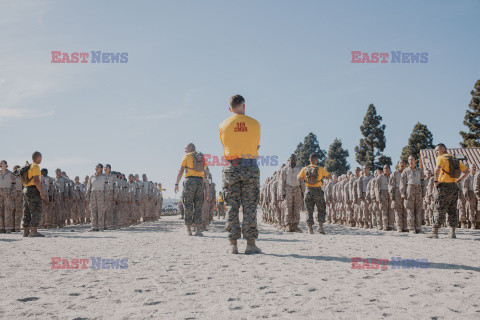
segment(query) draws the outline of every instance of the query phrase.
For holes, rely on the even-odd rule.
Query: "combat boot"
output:
[[[434,239],[432,238],[438,239],[438,227],[434,227],[436,226],[432,227],[432,232],[428,235],[425,237],[428,238]]]
[[[310,225],[308,227],[308,233],[310,234],[314,234],[313,227],[314,226]]]
[[[23,233],[23,237],[28,237],[29,235],[29,228],[27,225],[25,228],[24,226]]]
[[[202,226],[201,225],[197,225],[196,228],[195,236],[203,236],[202,230]]]
[[[261,249],[257,247],[255,243],[255,239],[247,239],[247,246],[245,252],[245,254],[251,254],[262,253]]]
[[[450,227],[450,230],[448,236],[449,238],[456,239],[455,228],[456,227]]]
[[[461,221],[461,226],[462,230],[464,228],[466,228],[466,224],[465,221]]]
[[[37,232],[37,227],[31,227],[32,230],[31,231],[28,236],[29,237],[46,237],[42,234]]]
[[[317,231],[321,234],[325,234],[325,232],[323,228],[323,222],[319,222],[319,227],[318,225]]]
[[[230,240],[230,245],[228,249],[227,248],[227,253],[238,254],[238,251],[237,240]]]
[[[187,227],[187,234],[190,236],[192,236],[191,226],[189,225],[185,226]]]
[[[364,227],[364,223],[361,221],[358,222],[359,228],[363,228]]]
[[[302,230],[297,227],[299,226],[295,225],[293,228],[293,231],[298,233],[302,233]]]

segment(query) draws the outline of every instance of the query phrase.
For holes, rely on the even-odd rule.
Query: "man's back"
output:
[[[224,147],[224,155],[227,160],[231,160],[241,158],[258,158],[257,146],[259,145],[261,132],[259,122],[253,118],[242,114],[234,114],[222,122],[219,126],[220,138],[221,142]]]

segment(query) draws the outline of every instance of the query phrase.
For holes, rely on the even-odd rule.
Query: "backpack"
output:
[[[30,182],[31,179],[28,178],[28,172],[31,166],[27,161],[25,166],[24,164],[24,166],[14,170],[13,174],[15,175],[13,176],[19,177],[24,185]]]
[[[309,166],[305,168],[306,179],[306,183],[313,185],[317,183],[318,183],[318,166]]]
[[[462,172],[461,173],[460,165],[460,161],[452,156],[453,155],[445,155],[445,158],[448,160],[449,164],[449,172],[446,171],[442,169],[444,172],[448,174],[451,178],[455,178],[456,179],[460,177]]]
[[[192,152],[193,162],[193,168],[188,168],[198,172],[203,172],[204,170],[204,166],[205,162],[204,161],[203,154],[199,152],[194,152],[193,154]]]

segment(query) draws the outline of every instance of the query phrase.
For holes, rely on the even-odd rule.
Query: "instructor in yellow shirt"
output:
[[[42,161],[42,156],[38,151],[33,153],[32,157],[33,163],[29,167],[27,180],[24,184],[23,194],[24,210],[23,224],[24,228],[23,237],[44,237],[44,235],[40,234],[37,230],[42,214],[42,200],[48,201],[43,194],[40,181],[41,171],[39,166]]]
[[[223,170],[223,186],[224,200],[228,207],[228,220],[226,226],[231,247],[228,251],[237,255],[238,251],[237,241],[242,235],[247,241],[246,254],[261,253],[260,249],[256,246],[255,241],[258,236],[256,207],[259,201],[260,173],[257,162],[261,131],[259,122],[253,118],[245,115],[245,99],[239,95],[233,95],[229,101],[229,110],[232,114],[229,118],[225,119],[219,126],[220,141],[224,149],[224,156],[228,163]],[[240,205],[243,210],[243,221],[241,227],[239,220]]]
[[[429,238],[438,238],[438,229],[442,226],[446,214],[448,214],[448,220],[450,227],[449,238],[456,238],[455,229],[458,224],[458,220],[457,203],[459,192],[461,192],[456,184],[466,178],[469,173],[469,169],[461,163],[457,162],[452,155],[448,154],[445,144],[439,143],[434,150],[437,156],[437,161],[434,176],[434,182],[437,190],[437,194],[435,197],[435,205],[434,209],[432,233],[427,236]],[[459,165],[456,173],[452,166],[455,162]],[[457,179],[455,174],[459,174],[459,170],[461,173]]]

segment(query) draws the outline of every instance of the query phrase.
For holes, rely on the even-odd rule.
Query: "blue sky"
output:
[[[316,134],[323,149],[327,150],[336,136],[350,152],[349,164],[356,166],[354,148],[361,138],[359,128],[369,104],[374,103],[386,126],[387,147],[384,152],[396,162],[417,120],[427,125],[434,135],[434,143],[443,142],[452,147],[458,147],[463,119],[474,83],[480,78],[480,43],[477,38],[480,1],[415,1],[389,2],[253,1],[0,1],[0,130],[2,137],[1,157],[12,165],[29,159],[32,152],[39,149],[44,155],[43,166],[52,171],[59,166],[71,176],[92,174],[96,163],[110,163],[114,169],[127,173],[147,173],[149,179],[162,182],[170,197],[185,145],[193,141],[201,152],[222,155],[218,134],[218,124],[229,115],[226,102],[232,94],[239,93],[246,98],[247,114],[259,120],[262,126],[261,155],[278,155],[282,163],[310,131]],[[64,52],[129,52],[127,64],[51,64],[51,53],[54,49]],[[425,64],[351,64],[351,51],[368,52],[428,52],[429,61]],[[221,185],[221,167],[212,169],[218,191]],[[262,180],[271,174],[277,167],[262,167]]]

